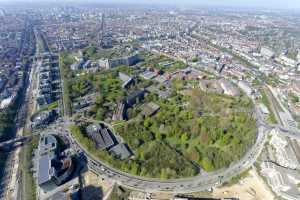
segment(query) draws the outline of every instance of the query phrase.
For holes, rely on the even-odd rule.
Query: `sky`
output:
[[[80,1],[84,2],[91,1],[95,2],[116,3],[137,3],[160,4],[166,4],[191,5],[195,4],[198,5],[202,5],[221,6],[225,6],[248,7],[260,7],[267,8],[294,9],[300,9],[300,0],[0,0],[0,2],[10,2],[14,1],[27,2],[39,2],[48,1],[46,2],[56,1],[60,2],[65,1]]]

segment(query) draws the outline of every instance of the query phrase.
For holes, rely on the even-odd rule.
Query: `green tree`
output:
[[[201,161],[201,165],[205,171],[211,171],[215,168],[214,167],[212,163],[211,160],[206,157],[204,157]]]

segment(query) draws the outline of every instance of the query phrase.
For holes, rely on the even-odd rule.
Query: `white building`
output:
[[[292,169],[296,169],[299,168],[299,164],[295,154],[292,148],[289,144],[285,138],[279,135],[280,133],[276,132],[278,133],[273,134],[272,139],[271,137],[270,144],[275,148],[275,152],[276,162],[282,166]]]
[[[3,99],[0,103],[0,108],[1,110],[4,109],[8,108],[14,101],[15,99],[15,95],[9,97],[5,99]]]
[[[262,47],[260,52],[262,56],[268,59],[272,58],[276,55],[275,54],[273,51],[266,47]]]
[[[249,96],[251,96],[254,92],[254,91],[247,82],[243,81],[240,81],[239,80],[238,85],[242,90],[244,92]]]
[[[240,94],[240,92],[237,87],[236,87],[229,81],[224,79],[220,79],[218,82],[222,89],[223,89],[224,93],[224,94],[232,96],[239,96]]]
[[[269,110],[264,104],[260,103],[259,106],[259,107],[261,111],[264,115],[268,115],[270,113]]]
[[[287,57],[284,55],[280,55],[277,60],[279,62],[282,64],[283,64],[287,66],[294,67],[296,66],[296,61]]]

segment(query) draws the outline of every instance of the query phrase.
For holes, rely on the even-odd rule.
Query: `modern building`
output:
[[[60,151],[59,144],[55,135],[51,134],[41,135],[38,147],[36,156],[38,161],[37,164],[37,182],[40,188],[45,192],[49,191],[54,187],[62,184],[68,180],[71,176],[74,169],[74,165],[71,157],[64,157],[60,156]]]
[[[31,126],[32,129],[41,128],[45,127],[51,123],[52,122],[53,122],[57,115],[56,111],[54,110],[49,110],[51,111],[46,111],[38,113],[37,114],[32,116],[31,121],[32,121]]]
[[[300,199],[300,195],[299,190],[297,184],[300,183],[300,177],[297,171],[282,167],[271,162],[263,162],[261,166],[261,173],[266,179],[268,183],[272,189],[276,194],[284,199],[296,200]]]
[[[47,55],[47,54],[43,56],[43,62],[39,65],[38,66],[38,89],[37,102],[39,107],[42,107],[47,105],[59,99],[61,94],[61,90],[59,89],[60,81],[59,75],[58,56],[54,55]]]
[[[51,103],[52,102],[52,98],[50,93],[46,93],[48,94],[38,94],[37,99],[36,99],[39,106],[43,106]]]
[[[300,164],[298,160],[294,151],[293,150],[292,146],[289,141],[288,141],[278,133],[274,134],[273,133],[272,139],[271,137],[270,143],[274,148],[276,158],[276,162],[281,166],[291,169],[300,169]]]
[[[87,127],[86,130],[88,137],[89,137],[96,143],[96,147],[101,150],[108,149],[115,145],[114,137],[110,130],[107,128],[102,124],[92,124]]]
[[[74,70],[78,70],[81,69],[85,62],[86,61],[82,58],[81,58],[77,61],[79,62],[73,63],[70,67],[70,69],[76,71]]]
[[[131,66],[137,64],[142,59],[140,59],[138,54],[134,54],[136,55],[129,56],[113,59],[105,59],[99,60],[99,64],[101,68],[102,67],[108,69],[116,67],[122,65]]]
[[[14,94],[6,98],[1,101],[0,102],[0,111],[5,109],[7,108],[14,103],[17,97],[16,94]]]

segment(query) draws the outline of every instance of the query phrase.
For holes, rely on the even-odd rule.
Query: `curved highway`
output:
[[[255,143],[251,146],[246,154],[238,161],[233,163],[227,168],[208,173],[201,173],[193,177],[177,179],[165,180],[142,177],[132,175],[113,168],[107,164],[91,155],[80,143],[74,139],[68,130],[69,125],[73,124],[68,117],[64,118],[58,126],[57,124],[54,128],[57,132],[57,127],[63,130],[64,134],[70,140],[71,146],[75,151],[83,153],[87,159],[87,163],[90,170],[94,171],[98,175],[104,179],[111,179],[120,185],[133,189],[145,192],[188,193],[197,192],[206,190],[230,180],[232,177],[236,176],[252,166],[257,159],[264,147],[268,135],[271,130],[276,129],[285,130],[287,136],[294,136],[298,134],[294,133],[291,133],[283,127],[275,125],[269,125],[264,122],[264,118],[257,105],[255,103],[255,112],[258,130]]]
[[[93,171],[98,175],[104,179],[108,178],[116,181],[117,183],[126,187],[145,192],[158,192],[191,193],[206,190],[223,183],[229,180],[233,177],[241,173],[245,170],[252,166],[260,154],[264,146],[268,133],[274,128],[265,125],[261,120],[258,124],[258,134],[255,142],[242,159],[231,164],[228,168],[208,173],[202,173],[193,177],[186,178],[165,180],[142,177],[132,175],[113,168],[102,161],[96,158],[87,151],[79,142],[74,139],[68,131],[66,133],[71,143],[72,148],[79,152],[83,152],[87,159],[89,169]],[[72,123],[65,118],[63,125],[66,131],[68,127]]]

